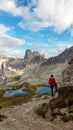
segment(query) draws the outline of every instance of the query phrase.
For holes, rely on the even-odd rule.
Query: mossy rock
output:
[[[58,98],[51,100],[49,104],[52,111],[52,113],[54,117],[58,115],[61,115],[62,116],[62,120],[65,122],[72,120],[73,120],[73,115],[71,114],[69,114],[69,113],[73,113],[73,87],[71,86],[67,86],[69,87],[63,87],[58,89],[58,96],[59,94]],[[69,112],[67,115],[66,113],[62,114],[64,113],[60,113],[60,111],[55,111],[55,109],[61,109],[62,108],[67,108],[68,112]]]
[[[15,89],[19,89],[23,87],[29,87],[31,85],[29,83],[25,82],[26,83],[19,84],[14,86],[13,88]]]
[[[60,109],[55,109],[53,110],[52,111],[52,115],[54,118],[59,115],[62,116],[62,112],[61,114]]]
[[[64,99],[71,95],[72,93],[73,95],[73,86],[69,86],[67,87],[63,87],[58,89],[58,95],[63,97]]]
[[[36,91],[39,87],[39,85],[28,85],[30,86],[26,86],[23,90],[24,91],[26,91],[30,93],[36,93]]]
[[[21,78],[21,75],[19,75],[14,77],[13,76],[13,80],[17,81],[18,80]]]
[[[69,113],[73,113],[73,105],[69,107]]]
[[[61,119],[65,122],[69,122],[69,121],[73,120],[73,116],[71,115],[63,114]]]
[[[49,105],[47,103],[43,103],[39,108],[35,110],[35,113],[38,114],[38,115],[43,117],[44,119],[45,117],[45,115],[48,110]]]
[[[50,107],[52,114],[53,118],[54,118],[59,115],[59,116],[63,117],[61,119],[65,122],[67,122],[71,120],[73,120],[73,115],[70,113],[73,113],[73,87],[71,86],[67,87],[59,88],[58,91],[59,95],[55,100],[55,98],[50,101],[48,106],[47,104],[43,105],[36,110],[36,113],[41,116],[45,118],[45,116],[47,112],[49,107]],[[63,113],[59,110],[62,108],[66,108],[68,110],[64,113]],[[67,115],[66,113],[67,111]]]
[[[0,114],[0,122],[1,122],[5,119],[8,117],[2,114]]]
[[[64,100],[60,97],[59,97],[56,99],[51,100],[49,104],[51,109],[61,108],[66,107],[66,101]]]
[[[69,86],[70,87],[66,87],[60,88],[58,90],[58,96],[59,94],[58,98],[54,99],[50,101],[50,105],[51,109],[59,108],[68,107],[73,105],[73,87]]]
[[[0,99],[2,97],[5,91],[5,90],[0,89]]]

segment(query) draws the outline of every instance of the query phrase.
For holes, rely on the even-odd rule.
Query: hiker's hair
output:
[[[51,77],[54,77],[52,74]]]

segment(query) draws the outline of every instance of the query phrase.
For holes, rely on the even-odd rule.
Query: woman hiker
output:
[[[56,92],[57,92],[57,84],[55,79],[53,75],[52,74],[48,80],[48,84],[50,85],[51,91],[51,95],[54,96],[54,87]]]

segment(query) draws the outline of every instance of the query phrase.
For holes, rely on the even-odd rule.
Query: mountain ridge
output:
[[[60,54],[57,56],[48,58],[46,61],[41,64],[41,66],[49,65],[52,64],[63,63],[70,59],[73,55],[73,46],[70,48],[64,50],[66,51],[64,51]]]
[[[41,55],[41,54],[33,56],[30,60],[26,59],[17,59],[9,58],[9,61],[6,61],[6,66],[7,68],[5,69],[6,77],[8,76],[7,73],[15,73],[14,75],[16,74],[17,76],[17,73],[20,74],[20,79],[17,81],[19,85],[21,83],[27,82],[33,85],[34,84],[47,84],[47,79],[51,76],[49,75],[53,74],[57,81],[60,82],[62,81],[62,71],[64,71],[64,69],[68,67],[68,59],[72,57],[70,56],[73,56],[73,45],[71,48],[67,49],[58,56],[51,58],[46,59],[42,56]],[[9,79],[7,79],[7,84],[9,81]],[[11,82],[12,81],[11,78],[13,77],[10,77]],[[31,53],[33,53],[32,51]],[[50,63],[49,61],[50,59]],[[28,56],[29,58],[29,55]]]

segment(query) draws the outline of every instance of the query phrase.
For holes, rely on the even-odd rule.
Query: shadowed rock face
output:
[[[28,49],[29,50],[26,50],[24,58],[24,63],[27,64],[36,64],[34,63],[44,62],[45,60],[44,56],[39,53],[38,51],[33,51],[32,53],[32,51]]]
[[[30,60],[36,56],[40,56],[41,54],[39,52],[35,51],[32,52],[31,50],[27,49],[25,53],[24,60],[27,59],[25,60]]]
[[[67,63],[69,63],[69,67],[65,70],[62,72],[62,79],[64,83],[67,82],[68,82],[68,84],[72,85],[73,83],[73,58]]]
[[[28,49],[29,50],[26,50],[25,54],[24,59],[28,59],[27,60],[34,58],[33,57],[32,51]]]
[[[36,55],[38,56],[34,56],[31,60],[31,63],[36,63],[43,62],[45,60],[43,56],[39,55]]]

